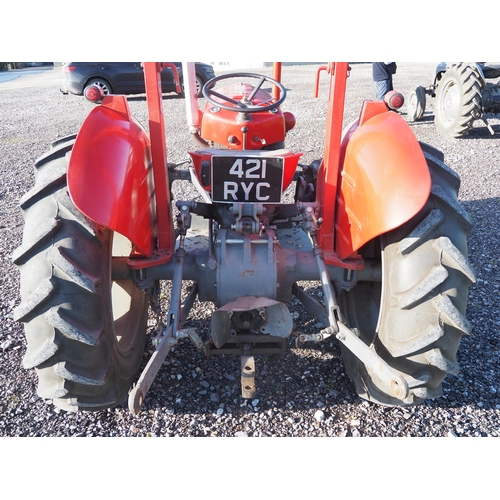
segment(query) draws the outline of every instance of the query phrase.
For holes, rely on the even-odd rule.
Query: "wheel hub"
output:
[[[442,112],[443,116],[447,121],[451,121],[455,119],[458,113],[459,109],[460,100],[459,89],[457,85],[452,84],[447,87],[445,91],[445,96],[443,101]]]

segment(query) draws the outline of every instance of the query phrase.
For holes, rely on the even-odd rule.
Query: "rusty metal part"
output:
[[[204,348],[204,344],[202,340],[199,336],[197,331],[195,328],[191,328],[186,331],[186,335],[191,341],[195,347],[201,350],[205,349]]]
[[[234,332],[242,330],[249,330],[253,329],[267,336],[287,338],[291,333],[293,326],[293,322],[289,311],[286,305],[277,301],[263,297],[244,296],[226,304],[213,313],[211,323],[211,337],[216,347],[221,348],[226,342],[230,341],[234,342]]]
[[[135,415],[139,413],[144,401],[145,396],[152,384],[170,350],[179,341],[176,339],[189,338],[197,347],[201,348],[202,344],[197,334],[196,329],[191,328],[177,331],[174,337],[174,321],[164,331],[162,336],[153,339],[153,345],[156,344],[156,349],[143,371],[139,379],[129,394],[128,403],[129,410]],[[179,323],[182,323],[187,315],[196,295],[196,286],[192,291],[184,302],[179,307]]]
[[[339,331],[335,337],[341,342],[356,356],[363,362],[372,375],[378,378],[381,386],[389,394],[400,400],[404,400],[408,396],[409,390],[408,385],[404,377],[391,368],[376,352],[373,348],[367,345],[349,328],[340,322],[338,322]]]
[[[328,324],[326,326],[333,329],[334,333],[338,332],[337,322],[340,318],[340,310],[336,300],[335,292],[332,287],[325,262],[323,258],[323,250],[318,246],[314,228],[310,229],[311,238],[313,242],[313,253],[315,257],[322,286],[324,297],[324,301],[328,318]]]
[[[286,343],[287,339],[274,336],[262,335],[256,335],[249,333],[251,334],[237,334],[232,337],[230,341],[226,342],[222,347],[218,348],[215,346],[212,340],[207,341],[203,348],[204,354],[209,357],[226,354],[241,354],[241,345],[245,343],[251,343],[254,355],[271,354],[284,355],[286,350]]]
[[[157,342],[157,346],[155,351],[141,374],[139,379],[134,387],[129,394],[128,405],[132,414],[138,414],[143,404],[145,396],[152,384],[165,359],[173,345],[177,344],[177,338],[184,338],[189,336],[188,331],[184,331],[180,329],[192,306],[197,292],[197,286],[193,288],[184,303],[181,302],[182,278],[184,261],[186,253],[184,247],[185,231],[189,228],[190,218],[182,216],[180,220],[180,230],[179,246],[175,253],[175,265],[172,286],[172,295],[170,309],[168,313],[167,326],[161,337],[157,337],[153,339],[153,343]],[[181,209],[181,215],[185,215],[186,210]]]
[[[178,341],[172,336],[173,327],[170,325],[158,346],[149,361],[142,373],[139,379],[129,394],[128,403],[128,407],[132,414],[136,415],[139,413],[144,401],[145,396],[156,376],[170,350]]]
[[[317,334],[307,334],[295,332],[296,340],[295,344],[298,349],[303,343],[308,342],[322,342],[327,338],[335,334],[333,328],[329,327],[323,330],[322,330]]]
[[[252,352],[252,348],[251,344],[245,344],[242,346],[241,365],[241,379],[242,397],[245,399],[250,399],[254,397],[256,392],[255,375],[255,360]]]
[[[301,302],[308,312],[314,316],[325,328],[329,323],[329,318],[327,313],[325,307],[312,297],[305,292],[295,283],[292,288],[292,291],[296,298]]]

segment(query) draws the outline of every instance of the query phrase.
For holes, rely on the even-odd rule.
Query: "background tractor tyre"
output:
[[[456,200],[460,182],[457,175],[443,163],[441,152],[421,143],[432,177],[432,192],[426,204],[419,214],[401,227],[385,235],[363,249],[364,256],[382,259],[382,282],[363,282],[339,296],[339,304],[349,327],[357,330],[361,339],[368,345],[372,345],[380,356],[407,381],[409,388],[408,398],[400,400],[382,390],[375,373],[341,344],[342,354],[347,374],[354,383],[358,396],[383,405],[409,405],[440,396],[442,392],[442,382],[448,373],[457,374],[459,369],[455,356],[462,336],[470,333],[470,326],[465,317],[468,288],[475,280],[475,274],[467,259],[467,246],[466,239],[471,227],[469,217]]]
[[[472,127],[474,121],[482,116],[482,86],[480,77],[474,67],[462,62],[450,67],[441,78],[436,91],[436,100],[434,105],[435,123],[439,132],[443,137],[454,138],[458,137],[465,133]]]
[[[147,293],[135,287],[131,281],[112,281],[111,272],[112,256],[130,255],[130,242],[109,230],[96,225],[81,214],[72,203],[66,185],[68,156],[74,142],[74,136],[57,142],[50,151],[35,162],[35,185],[21,200],[25,225],[22,244],[13,254],[13,261],[19,268],[21,276],[21,304],[15,309],[15,319],[25,323],[27,349],[23,359],[24,369],[35,368],[38,376],[38,395],[43,398],[52,399],[55,405],[68,411],[97,410],[113,407],[125,401],[143,360],[148,304]]]
[[[426,106],[426,95],[425,90],[421,85],[408,94],[406,101],[407,103],[407,116],[410,121],[419,121],[424,114]]]
[[[88,87],[95,86],[99,87],[102,91],[103,95],[108,95],[113,93],[111,85],[106,81],[102,79],[96,78],[91,80],[85,85],[83,93],[84,97],[86,95],[86,91]]]

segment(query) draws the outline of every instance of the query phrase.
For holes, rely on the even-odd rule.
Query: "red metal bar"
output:
[[[152,158],[155,187],[158,252],[164,259],[169,260],[173,254],[174,240],[174,234],[171,213],[171,204],[168,178],[166,141],[162,99],[161,78],[161,63],[143,63],[145,79],[146,95],[148,111]]]
[[[324,66],[320,66],[317,70],[316,75],[315,85],[314,96],[316,98],[318,97],[319,89],[320,74],[322,71],[326,71],[329,69],[328,68],[325,64]]]
[[[317,200],[319,201],[318,216],[322,221],[318,234],[318,242],[324,253],[324,259],[327,264],[334,264],[339,260],[334,250],[335,216],[335,207],[338,185],[340,150],[340,145],[342,133],[346,86],[349,67],[347,62],[339,62],[337,63],[329,63],[328,70],[330,77],[329,98],[326,127],[324,158],[318,173],[317,190]]]
[[[278,81],[279,82],[281,82],[281,75],[282,63],[280,62],[274,62],[273,65],[273,74],[272,78]],[[280,92],[279,88],[275,85],[273,85],[272,93],[272,97],[277,101],[280,97]]]
[[[180,94],[182,90],[179,77],[177,68],[174,63],[164,62],[160,64],[160,72],[162,68],[163,69],[169,68],[172,70],[173,74],[174,82],[176,86],[176,92]]]

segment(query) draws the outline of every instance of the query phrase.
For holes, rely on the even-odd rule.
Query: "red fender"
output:
[[[135,251],[147,257],[152,257],[154,248],[154,190],[149,137],[143,128],[131,118],[127,102],[125,96],[106,96],[101,106],[95,107],[88,116],[80,129],[70,157],[67,176],[69,193],[76,207],[86,216],[98,224],[126,236],[135,245]]]
[[[337,254],[342,259],[349,257],[372,239],[400,226],[415,216],[424,206],[430,194],[431,182],[429,170],[420,146],[412,131],[404,119],[396,113],[383,108],[378,107],[378,102],[366,101],[361,116],[344,135],[341,147],[339,190],[337,202],[336,232],[335,237]]]

